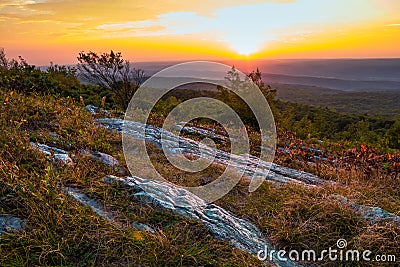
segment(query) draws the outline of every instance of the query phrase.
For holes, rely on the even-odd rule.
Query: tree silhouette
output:
[[[79,73],[86,81],[110,90],[116,95],[121,106],[125,109],[127,108],[130,100],[145,79],[144,71],[141,69],[132,68],[130,62],[122,58],[121,52],[115,53],[111,50],[111,52],[99,55],[94,52],[90,51],[87,53],[81,52],[77,58],[79,62],[78,67]]]
[[[271,89],[273,88],[269,85],[265,85],[262,79],[262,74],[258,68],[257,67],[256,71],[253,70],[248,76],[259,88],[263,94],[266,98],[268,100],[274,99],[276,95],[276,89]]]

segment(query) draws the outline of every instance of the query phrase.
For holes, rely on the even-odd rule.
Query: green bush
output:
[[[51,64],[46,70],[42,70],[33,65],[28,64],[26,60],[21,57],[17,60],[7,60],[4,50],[0,50],[0,87],[6,90],[26,94],[39,93],[37,94],[67,97],[71,97],[78,100],[83,99],[85,103],[108,108],[113,109],[118,107],[115,100],[115,95],[112,91],[89,84],[84,84],[80,82],[77,76],[77,71],[75,68]]]

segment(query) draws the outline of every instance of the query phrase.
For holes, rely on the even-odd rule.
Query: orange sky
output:
[[[0,0],[0,47],[4,48],[9,57],[23,56],[30,63],[38,65],[46,65],[51,61],[60,64],[75,64],[78,52],[91,50],[98,52],[104,52],[111,49],[122,52],[125,58],[138,61],[193,60],[255,59],[262,58],[329,58],[400,57],[400,0],[252,0],[248,1],[222,0],[185,1],[177,0],[162,1],[126,0],[105,1],[99,0]]]

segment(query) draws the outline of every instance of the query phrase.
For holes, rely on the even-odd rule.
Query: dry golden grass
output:
[[[121,137],[96,125],[92,117],[81,104],[69,99],[55,99],[51,97],[27,96],[3,91],[0,100],[0,213],[12,214],[28,220],[28,228],[21,232],[3,235],[0,240],[0,266],[43,265],[94,266],[262,266],[261,262],[249,254],[233,249],[231,245],[213,238],[207,228],[199,223],[136,201],[130,197],[127,190],[103,184],[102,177],[110,174],[119,175],[118,171],[79,154],[79,150],[84,149],[112,154],[125,165],[121,145]],[[377,173],[367,176],[358,170],[321,165],[316,167],[303,162],[293,162],[291,167],[312,172],[337,183],[313,188],[295,185],[278,185],[265,181],[258,190],[252,193],[248,193],[248,182],[245,178],[227,195],[217,201],[218,205],[250,221],[260,228],[276,247],[287,250],[313,249],[319,251],[335,246],[337,239],[344,238],[348,241],[348,247],[356,249],[368,249],[377,254],[397,254],[400,250],[400,227],[394,224],[370,225],[355,213],[329,197],[333,194],[340,194],[360,204],[378,206],[400,216],[400,181]],[[224,170],[223,166],[215,164],[201,172],[189,175],[169,165],[165,158],[155,146],[149,145],[148,149],[153,163],[163,176],[174,183],[187,186],[203,185],[218,177]],[[106,209],[115,213],[118,224],[127,227],[121,228],[100,218],[89,209],[78,204],[64,195],[60,189],[64,185],[79,187],[88,195],[104,204]],[[43,156],[30,148],[29,141],[40,142],[70,151],[74,155],[75,167],[56,168]],[[128,225],[133,221],[145,223],[156,229],[156,234],[138,231]],[[277,164],[285,160],[277,158]]]
[[[105,185],[101,179],[107,174],[119,174],[116,170],[79,154],[79,150],[84,149],[109,153],[115,156],[123,163],[120,137],[94,124],[93,118],[85,111],[84,107],[70,99],[55,99],[51,97],[28,96],[2,91],[0,98],[0,213],[12,214],[28,221],[27,228],[20,232],[3,234],[0,239],[0,266],[148,266],[260,266],[260,262],[253,256],[232,248],[230,244],[216,240],[211,235],[207,228],[198,222],[192,221],[138,202],[130,197],[127,191]],[[62,185],[79,187],[87,194],[103,203],[107,209],[114,212],[117,217],[118,225],[106,221],[95,214],[88,208],[80,205],[62,193]],[[40,142],[70,151],[74,155],[75,167],[65,167],[57,168],[46,157],[35,151],[29,145],[29,141]],[[145,222],[157,230],[155,234],[139,231],[128,225],[133,221]]]

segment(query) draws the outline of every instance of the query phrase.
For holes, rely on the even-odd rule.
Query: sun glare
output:
[[[243,59],[248,59],[252,57],[252,55],[256,54],[258,51],[258,50],[255,44],[254,44],[249,40],[242,40],[244,41],[234,43],[230,45],[230,46],[234,52],[235,51],[238,56],[238,58]]]

